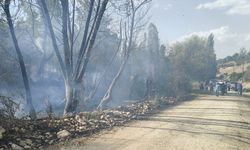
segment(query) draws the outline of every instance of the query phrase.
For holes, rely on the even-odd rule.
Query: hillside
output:
[[[218,64],[218,70],[217,75],[218,77],[223,76],[225,80],[226,79],[232,81],[238,81],[242,79],[243,77],[243,87],[246,89],[250,89],[250,81],[248,80],[244,80],[248,74],[246,74],[246,72],[250,66],[250,63],[248,63],[237,65],[238,64],[234,61],[229,61],[231,62],[222,63]]]
[[[243,65],[244,64],[238,65],[235,64],[237,63],[231,62],[227,63],[225,64],[227,65],[221,66],[219,67],[218,72],[219,75],[228,74],[232,74],[233,72],[238,73],[240,73],[247,70],[247,67],[250,66],[250,63],[247,63]]]

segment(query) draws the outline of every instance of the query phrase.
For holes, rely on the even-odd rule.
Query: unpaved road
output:
[[[202,95],[191,101],[186,101],[179,105],[165,110],[158,114],[153,116],[146,120],[135,121],[128,124],[123,127],[116,128],[91,138],[81,138],[73,141],[61,148],[55,147],[54,148],[65,150],[135,150],[211,150],[250,150],[250,99],[236,96],[223,96],[219,97]]]

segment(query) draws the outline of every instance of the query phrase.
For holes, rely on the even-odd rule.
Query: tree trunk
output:
[[[65,92],[66,104],[64,110],[64,116],[70,115],[69,112],[73,112],[72,113],[74,112],[74,108],[75,106],[73,104],[73,97],[74,99],[73,93],[74,93],[72,84],[68,83],[70,82],[65,82]]]
[[[63,43],[64,55],[64,59],[66,70],[66,74],[68,79],[71,78],[71,71],[72,73],[71,64],[71,53],[69,44],[68,31],[68,15],[69,15],[68,13],[69,9],[68,4],[68,0],[61,0],[62,12],[62,29]]]
[[[114,88],[122,73],[123,72],[126,65],[127,61],[129,57],[127,55],[126,57],[122,63],[119,69],[119,70],[116,75],[113,79],[107,91],[101,101],[97,108],[98,110],[102,110],[106,105],[107,104],[112,100],[112,93]]]
[[[119,69],[119,70],[116,75],[113,79],[107,91],[99,104],[97,108],[98,110],[102,110],[108,102],[109,103],[112,99],[112,93],[115,86],[123,71],[126,65],[127,61],[129,57],[130,52],[132,47],[133,33],[134,21],[135,13],[132,14],[131,25],[129,35],[128,47],[126,44],[127,44],[126,40],[127,42],[127,36],[125,39],[125,49],[124,53],[125,57]],[[125,31],[126,33],[126,28]]]
[[[20,49],[18,43],[15,33],[14,28],[11,17],[9,9],[10,1],[11,0],[6,0],[4,6],[4,11],[5,11],[8,24],[12,38],[15,48],[15,49],[17,53],[19,63],[22,75],[24,85],[25,89],[27,105],[29,109],[29,114],[31,118],[32,119],[36,119],[36,113],[32,103],[32,98],[30,89],[29,80],[28,80],[26,68],[24,63],[22,54]]]

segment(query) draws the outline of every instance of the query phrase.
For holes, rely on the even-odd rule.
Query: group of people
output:
[[[213,92],[214,92],[216,96],[222,95],[226,95],[224,94],[231,90],[235,90],[236,91],[238,95],[242,96],[243,86],[241,82],[237,82],[233,83],[231,82],[225,81],[209,80],[211,81],[200,82],[200,90],[208,91]]]
[[[212,81],[210,80],[211,81],[200,82],[200,90],[208,91],[212,92],[214,88],[214,85]]]

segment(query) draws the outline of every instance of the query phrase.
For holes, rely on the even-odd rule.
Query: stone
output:
[[[22,147],[26,146],[26,142],[23,140],[19,142],[19,145],[24,146]]]
[[[25,144],[24,149],[31,149],[31,146],[26,145]]]
[[[81,126],[80,125],[79,130],[86,130],[86,126]]]
[[[26,144],[31,145],[32,145],[32,140],[31,139],[27,139],[25,140]]]
[[[37,143],[42,143],[42,140],[37,139],[36,142]]]
[[[15,150],[22,150],[25,149],[20,146],[16,144],[12,143],[11,146],[12,149]]]
[[[54,140],[52,140],[48,142],[50,145],[54,143]]]
[[[34,126],[32,125],[30,125],[29,128],[31,131],[34,130]]]
[[[16,127],[13,129],[17,132],[19,132],[21,130],[17,127]]]
[[[81,114],[79,114],[75,116],[75,120],[80,123],[84,124],[86,120],[86,118]]]
[[[25,133],[26,131],[26,129],[22,128],[20,130],[21,133]]]
[[[57,135],[58,138],[65,138],[71,135],[71,133],[66,130],[62,130],[58,132]]]
[[[6,131],[1,125],[0,128],[0,139],[4,138],[3,137],[3,135]]]
[[[76,129],[72,128],[69,130],[71,133],[75,131],[75,130]]]

